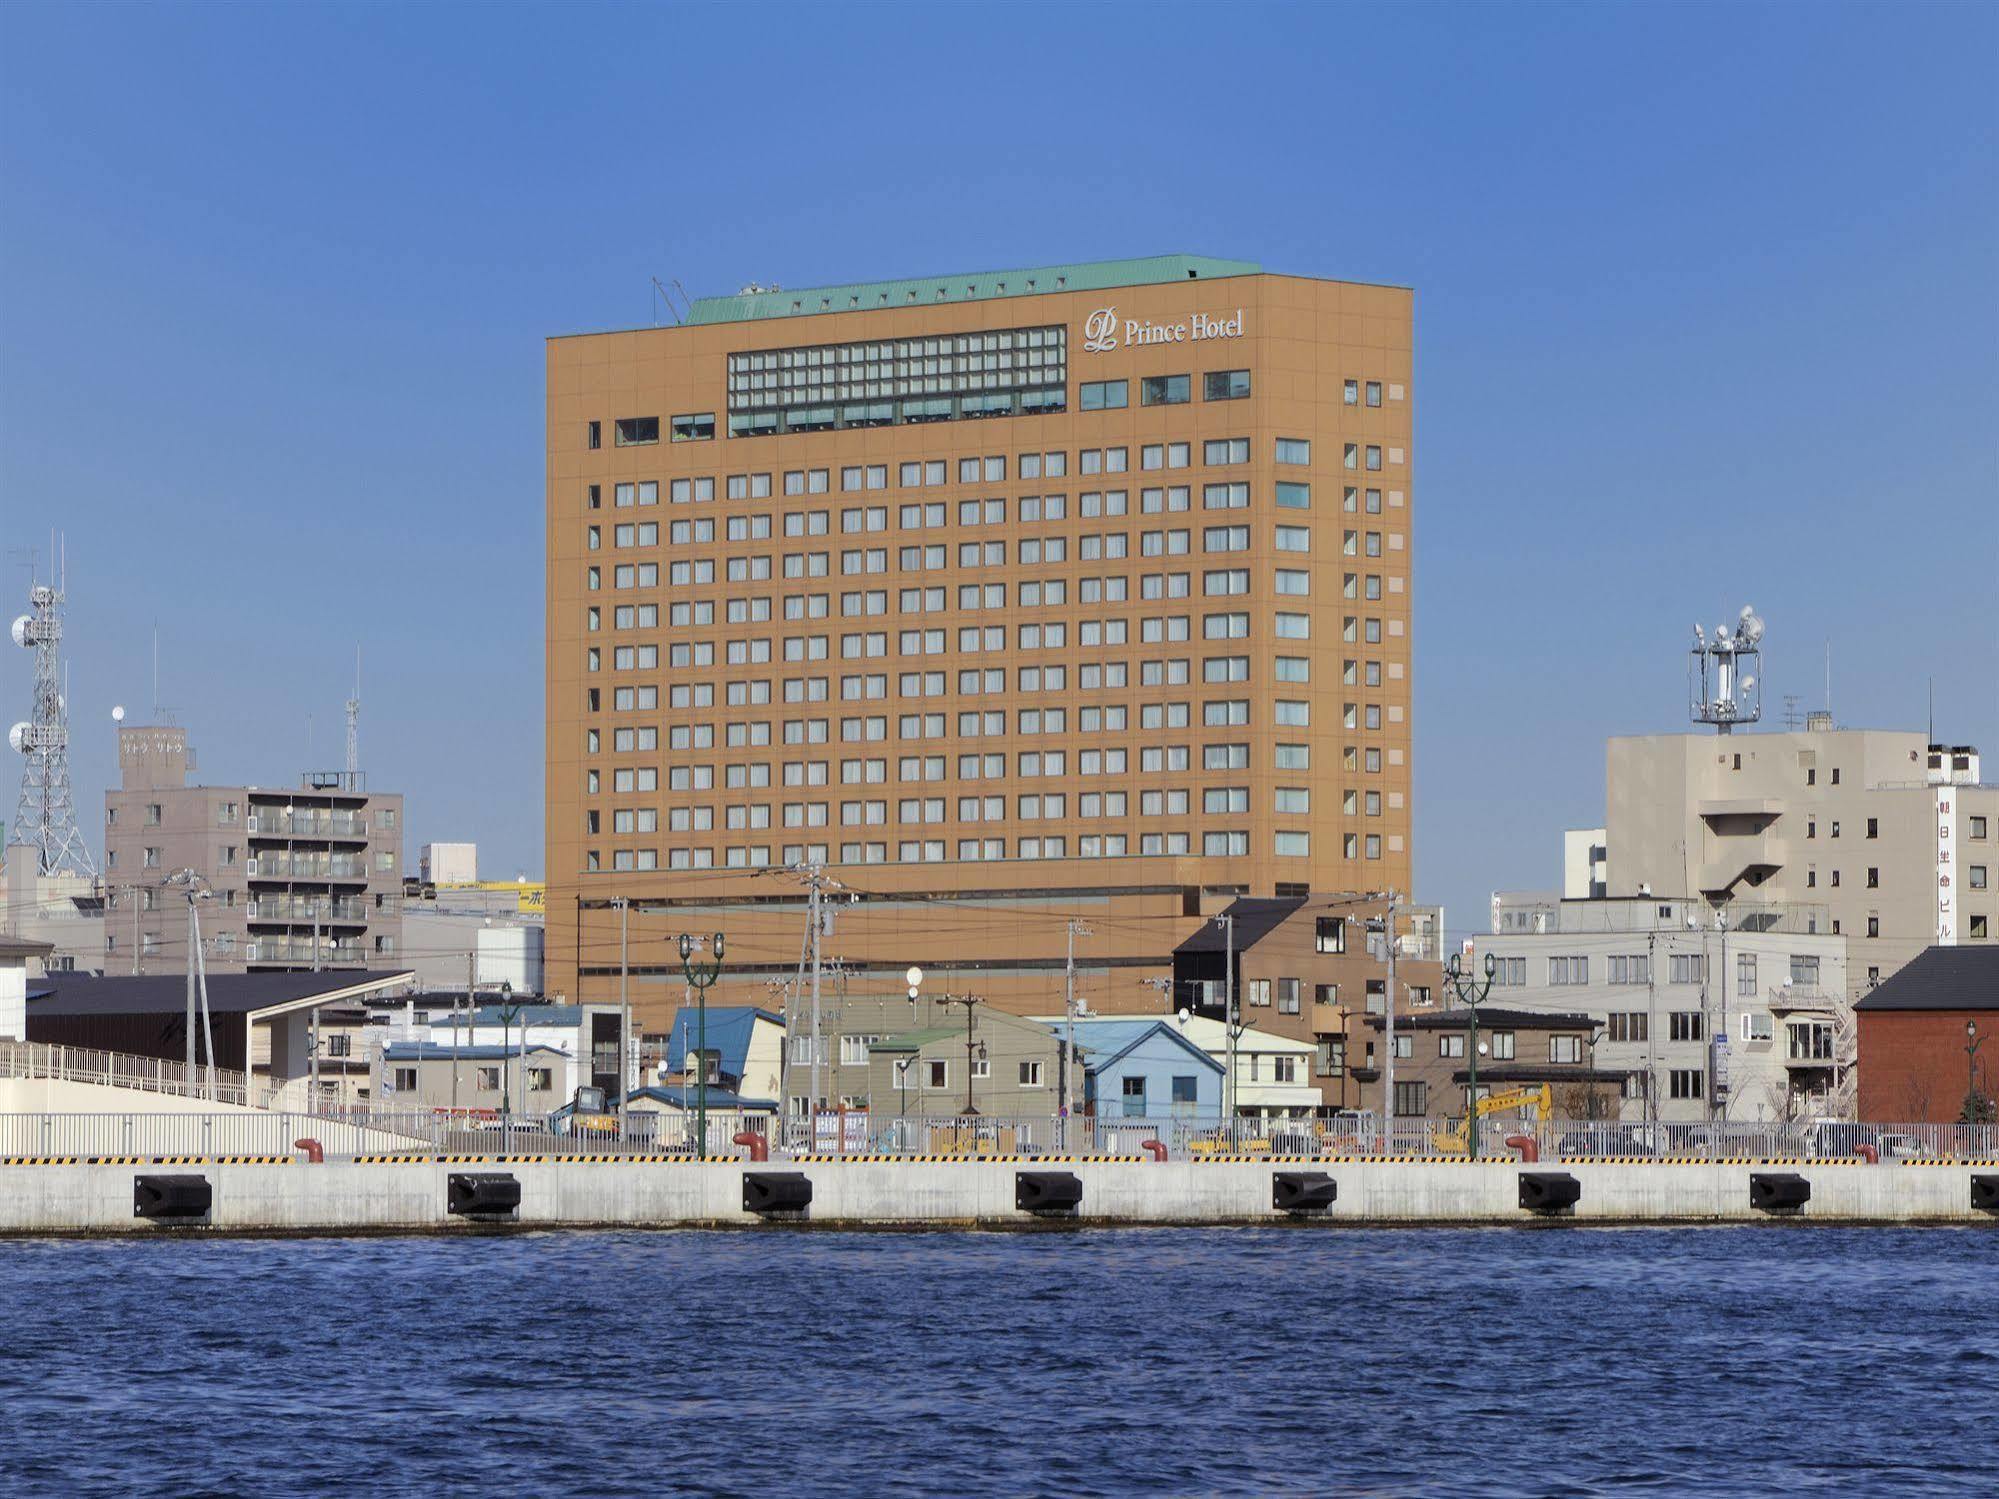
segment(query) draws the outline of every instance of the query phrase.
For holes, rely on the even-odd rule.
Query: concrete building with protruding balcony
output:
[[[186,886],[166,883],[178,871],[191,870],[211,894],[199,906],[204,959],[209,973],[395,966],[401,956],[403,796],[369,790],[359,771],[307,772],[294,787],[206,786],[189,782],[196,763],[185,729],[175,726],[125,726],[119,730],[120,786],[105,793],[106,890],[103,971],[112,975],[181,973],[188,966]]]

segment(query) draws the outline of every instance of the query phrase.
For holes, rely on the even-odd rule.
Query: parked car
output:
[[[1644,1125],[1604,1122],[1589,1124],[1575,1124],[1557,1131],[1553,1141],[1558,1157],[1565,1159],[1600,1157],[1655,1157],[1660,1153],[1652,1138],[1651,1131]]]
[[[1937,1158],[1940,1152],[1929,1142],[1917,1136],[1903,1133],[1885,1133],[1878,1136],[1876,1143],[1881,1159]]]

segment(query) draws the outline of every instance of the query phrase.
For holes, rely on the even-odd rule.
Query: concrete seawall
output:
[[[1974,1177],[1999,1176],[1999,1163],[1899,1165],[1830,1163],[1580,1163],[1546,1166],[1388,1161],[1242,1162],[1022,1161],[692,1161],[580,1162],[487,1158],[454,1162],[432,1159],[374,1163],[281,1163],[65,1164],[0,1166],[0,1233],[436,1231],[472,1226],[448,1211],[449,1179],[455,1173],[501,1173],[520,1183],[520,1207],[507,1221],[522,1227],[744,1226],[767,1222],[854,1226],[1025,1227],[1052,1221],[1097,1224],[1674,1224],[1790,1221],[1887,1224],[1999,1222],[1999,1215],[1973,1207]],[[155,1175],[199,1176],[210,1185],[213,1206],[201,1224],[169,1226],[134,1216],[135,1178]],[[762,1219],[744,1207],[745,1173],[796,1173],[811,1182],[811,1204],[800,1217]],[[1081,1183],[1081,1203],[1072,1216],[1041,1218],[1016,1206],[1017,1172],[1070,1172]],[[1322,1171],[1336,1183],[1336,1199],[1322,1211],[1293,1216],[1273,1207],[1274,1177],[1285,1171]],[[1582,1192],[1573,1209],[1545,1217],[1520,1206],[1520,1177],[1529,1171],[1572,1175]],[[1810,1200],[1795,1211],[1774,1214],[1751,1206],[1751,1178],[1758,1173],[1796,1174],[1810,1183]]]

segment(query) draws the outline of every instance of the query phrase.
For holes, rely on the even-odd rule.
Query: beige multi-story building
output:
[[[1606,886],[1609,896],[1699,896],[1715,909],[1742,903],[1823,911],[1829,933],[1847,937],[1849,995],[1859,995],[1930,946],[1988,942],[1999,936],[1999,785],[1979,784],[1979,755],[1971,747],[1933,745],[1922,732],[1836,729],[1828,716],[1814,714],[1804,731],[1619,737],[1607,746]]]
[[[184,973],[188,962],[185,888],[165,883],[180,870],[193,870],[211,893],[199,911],[205,963],[210,973],[319,968],[392,967],[401,958],[402,796],[368,791],[358,772],[308,772],[294,788],[190,785],[195,757],[180,726],[126,726],[119,729],[120,787],[105,793],[106,885],[111,907],[105,917],[103,967],[108,974]]]
[[[1076,943],[1079,986],[1099,1012],[1167,1007],[1141,980],[1171,976],[1175,943],[1230,898],[1410,887],[1411,292],[1264,272],[1248,262],[1168,257],[699,299],[684,325],[553,339],[547,345],[547,850],[550,993],[604,999],[626,966],[649,1030],[683,999],[675,933],[727,928],[730,958],[716,997],[757,1004],[798,966],[804,891],[785,867],[821,865],[838,887],[845,972],[899,973],[908,962],[1024,1013],[1045,1012],[1061,989],[1072,917],[1093,924]],[[625,947],[614,901],[632,901]]]

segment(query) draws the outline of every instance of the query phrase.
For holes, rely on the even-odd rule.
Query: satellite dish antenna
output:
[[[111,714],[114,723],[122,723],[125,717],[125,710],[122,705],[113,707]]]
[[[26,647],[28,643],[28,636],[29,628],[32,622],[31,616],[23,615],[18,617],[12,622],[10,633],[15,645]]]
[[[9,729],[8,740],[10,748],[16,752],[25,753],[30,726],[27,722],[18,722]]]

